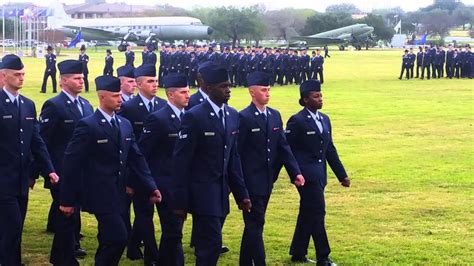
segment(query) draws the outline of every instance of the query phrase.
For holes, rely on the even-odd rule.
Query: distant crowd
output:
[[[221,65],[228,71],[232,86],[246,86],[246,76],[250,73],[257,71],[265,72],[270,75],[270,85],[279,84],[277,85],[299,84],[309,79],[317,79],[324,84],[323,68],[324,58],[329,56],[327,47],[324,48],[325,55],[323,57],[320,50],[313,51],[310,56],[308,50],[295,51],[295,50],[266,47],[259,46],[255,47],[224,47],[220,50],[213,46],[202,45],[204,46],[162,45],[160,50],[159,81],[159,86],[163,88],[162,79],[169,73],[183,73],[188,76],[190,87],[197,87],[196,79],[199,65],[207,61],[211,61]],[[142,54],[142,64],[157,64],[157,57],[153,47],[144,47]],[[130,65],[134,66],[135,55],[129,46],[126,53],[126,65]]]
[[[446,52],[444,46],[436,46],[432,45],[419,47],[419,52],[415,55],[412,48],[405,50],[402,59],[402,66],[399,78],[401,80],[405,74],[405,79],[410,79],[417,78],[424,79],[426,74],[426,79],[434,78],[432,79],[445,77],[450,79],[455,78],[467,78],[472,79],[474,76],[474,56],[469,45],[461,48],[454,48],[450,43]],[[416,76],[414,76],[415,61],[416,63]]]

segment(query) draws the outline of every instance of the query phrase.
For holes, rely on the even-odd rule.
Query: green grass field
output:
[[[474,82],[470,80],[398,80],[402,51],[370,51],[331,51],[332,57],[325,62],[324,106],[323,111],[332,118],[333,137],[341,158],[352,180],[352,188],[346,189],[340,186],[331,171],[326,191],[327,207],[327,229],[334,261],[342,265],[357,264],[401,265],[412,264],[438,265],[443,264],[474,264],[474,129]],[[289,183],[286,172],[282,171],[269,204],[264,235],[268,265],[291,265],[288,252],[296,220],[299,198],[295,188]],[[52,238],[45,230],[50,197],[40,180],[31,194],[23,237],[23,260],[30,265],[47,264]],[[237,265],[243,226],[241,212],[234,205],[223,229],[223,241],[232,250],[220,258],[219,265]],[[39,112],[43,102],[53,94],[39,94],[44,67],[44,59],[24,58],[27,75],[22,94],[35,100]],[[279,109],[285,121],[301,108],[297,103],[299,93],[297,86],[273,87],[270,106]],[[83,213],[83,232],[86,236],[81,244],[90,254],[80,263],[92,266],[97,245],[95,218]],[[105,52],[90,53],[91,93],[83,95],[97,105],[93,79],[103,71]],[[250,102],[246,88],[235,88],[232,93],[230,105],[240,110]],[[183,243],[187,264],[194,264],[193,250],[189,246],[191,222],[189,218],[185,225]],[[77,49],[63,52],[57,61],[77,57]],[[115,69],[124,63],[124,55],[114,51]],[[143,262],[131,262],[124,257],[122,265],[139,265]],[[310,244],[309,257],[315,258],[314,246]],[[157,240],[160,228],[156,216]],[[139,51],[136,59],[141,62]],[[158,95],[165,96],[161,89]]]

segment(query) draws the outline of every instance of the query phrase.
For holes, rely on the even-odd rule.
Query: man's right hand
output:
[[[188,219],[187,218],[187,214],[186,210],[173,210],[174,214],[180,218],[184,220]]]
[[[74,207],[70,207],[62,206],[62,204],[59,208],[62,213],[63,211],[63,213],[66,217],[70,217],[74,212]]]
[[[305,180],[303,176],[303,175],[300,174],[296,176],[294,183],[296,187],[299,187],[304,186],[305,182]]]

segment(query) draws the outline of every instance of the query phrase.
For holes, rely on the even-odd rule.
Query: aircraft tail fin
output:
[[[285,36],[287,40],[291,39],[295,37],[300,37],[300,36],[296,31],[295,29],[290,27],[291,28],[287,28],[285,32]]]
[[[48,7],[47,14],[47,22],[48,28],[53,29],[61,28],[67,22],[72,20],[70,16],[66,13],[63,6],[58,0],[54,0],[50,6]]]

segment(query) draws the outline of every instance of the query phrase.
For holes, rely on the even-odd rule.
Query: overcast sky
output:
[[[167,4],[188,9],[198,6],[205,7],[213,7],[226,5],[243,6],[249,6],[258,3],[264,4],[266,8],[271,10],[285,8],[285,7],[302,8],[310,8],[319,11],[324,11],[328,5],[343,3],[353,3],[360,9],[364,11],[370,11],[374,9],[400,6],[406,11],[413,11],[425,6],[432,4],[434,0],[328,0],[324,1],[320,0],[298,0],[294,1],[288,0],[262,0],[258,1],[246,0],[225,1],[207,0],[198,1],[180,0],[107,0],[108,3],[121,3],[149,5],[163,4]],[[33,2],[43,6],[47,6],[52,2],[57,0],[31,0],[28,2]],[[59,0],[61,2],[69,4],[75,4],[84,3],[84,0]],[[24,2],[29,0],[0,0],[0,4],[19,2]],[[463,0],[462,2],[469,5],[474,5],[474,0]],[[201,4],[195,4],[197,3],[201,2]]]

